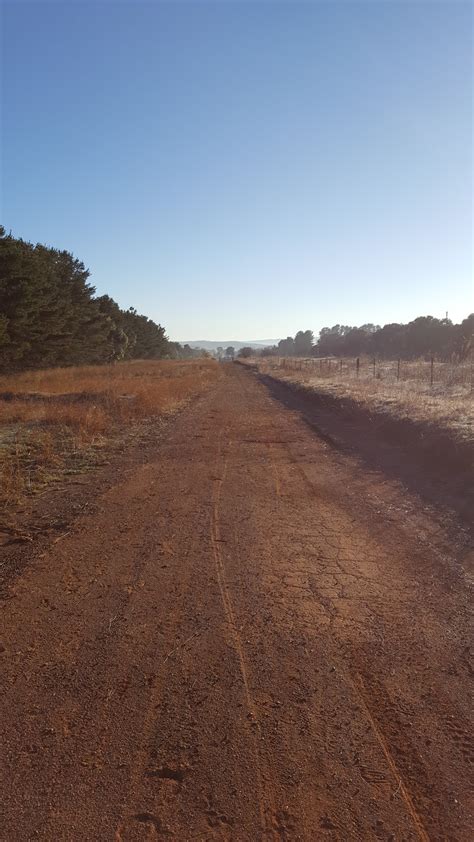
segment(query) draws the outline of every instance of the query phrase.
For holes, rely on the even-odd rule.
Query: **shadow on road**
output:
[[[451,510],[461,519],[464,527],[473,532],[474,493],[473,472],[473,450],[472,445],[459,443],[437,427],[418,423],[412,420],[391,418],[362,408],[350,399],[338,399],[328,395],[285,384],[267,375],[257,375],[273,397],[289,409],[300,413],[305,422],[310,426],[329,444],[338,450],[361,458],[369,469],[381,470],[389,477],[395,479],[436,507]]]

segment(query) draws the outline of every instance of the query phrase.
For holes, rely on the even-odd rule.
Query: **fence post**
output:
[[[357,357],[356,362],[356,374],[357,378],[359,377],[360,361],[359,357]]]
[[[430,385],[433,386],[434,376],[434,358],[435,357],[431,356],[430,365]]]
[[[376,373],[376,358],[373,358],[373,375],[375,379]]]
[[[320,366],[319,364],[320,371],[320,375],[322,375],[322,357],[320,360]]]
[[[342,376],[343,365],[343,361],[341,357],[340,364],[340,373]]]
[[[400,363],[401,363],[400,359],[398,359],[397,364],[397,382],[400,378]]]

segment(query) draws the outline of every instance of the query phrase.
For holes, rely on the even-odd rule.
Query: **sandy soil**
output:
[[[229,364],[224,380],[175,419],[160,443],[108,485],[86,491],[95,504],[89,512],[79,510],[65,532],[32,555],[11,580],[3,605],[0,636],[1,840],[87,840],[311,840],[460,841],[472,839],[470,772],[474,755],[470,724],[470,636],[468,559],[463,537],[453,541],[456,525],[396,479],[335,448],[268,392],[251,372]]]

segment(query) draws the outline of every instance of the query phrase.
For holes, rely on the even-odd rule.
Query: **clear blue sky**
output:
[[[71,250],[89,266],[98,293],[108,292],[124,307],[131,305],[162,323],[173,339],[249,339],[285,336],[301,329],[344,323],[407,321],[421,313],[462,319],[472,308],[472,135],[472,5],[467,2],[383,2],[169,2],[4,2],[3,21],[2,223],[16,235]]]

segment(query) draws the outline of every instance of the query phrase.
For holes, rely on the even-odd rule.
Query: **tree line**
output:
[[[0,225],[0,371],[15,371],[42,367],[107,363],[120,360],[192,357],[201,352],[169,341],[162,326],[131,308],[124,310],[108,295],[96,296],[95,289],[89,282],[89,272],[81,261],[68,252],[39,244],[35,245],[6,233]]]
[[[312,330],[298,331],[295,336],[280,340],[278,345],[263,349],[260,353],[264,356],[339,357],[358,357],[364,355],[388,359],[414,359],[433,356],[440,360],[452,360],[461,361],[468,358],[474,351],[474,312],[460,323],[455,325],[449,318],[439,319],[429,316],[421,316],[406,324],[392,323],[382,326],[371,324],[365,324],[359,327],[338,324],[331,327],[323,327],[316,342]],[[244,348],[239,352],[240,356],[250,356],[256,352],[249,348]]]
[[[106,363],[120,360],[174,358],[187,358],[208,355],[205,351],[169,341],[163,327],[131,307],[125,311],[108,295],[96,296],[95,289],[89,282],[89,270],[69,252],[39,244],[34,245],[9,234],[0,225],[0,372],[44,367]],[[360,356],[365,354],[382,358],[412,359],[434,355],[439,359],[466,359],[473,349],[474,313],[459,323],[423,315],[406,324],[391,323],[384,326],[365,324],[359,327],[339,324],[322,329],[316,342],[312,330],[298,331],[295,336],[282,339],[277,345],[259,352],[264,355],[295,356]],[[219,357],[234,358],[234,348],[220,349]],[[250,356],[258,352],[248,346],[239,350],[239,356]]]

